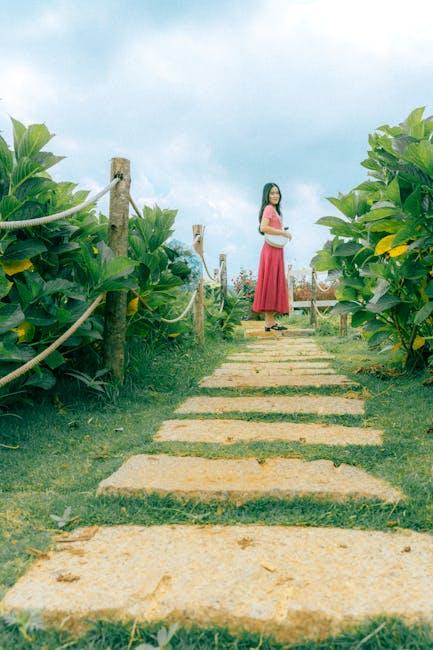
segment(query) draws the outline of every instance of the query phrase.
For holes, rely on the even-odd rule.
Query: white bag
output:
[[[264,236],[265,240],[270,246],[278,248],[284,248],[288,242],[289,240],[288,238],[282,235],[277,235],[265,233]]]

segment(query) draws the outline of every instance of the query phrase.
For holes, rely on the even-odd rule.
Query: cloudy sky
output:
[[[13,3],[1,3],[0,129],[11,142],[10,114],[26,123],[43,122],[56,134],[51,150],[68,157],[52,171],[56,179],[77,181],[82,188],[95,190],[107,184],[111,156],[124,156],[131,160],[135,202],[179,209],[175,238],[190,243],[192,223],[206,224],[206,251],[210,267],[215,267],[219,252],[227,252],[231,278],[242,267],[255,270],[262,241],[256,228],[263,183],[273,181],[282,189],[284,218],[294,234],[285,258],[298,268],[307,267],[312,256],[327,238],[326,229],[313,223],[318,217],[336,212],[325,198],[350,189],[367,177],[360,163],[366,156],[368,134],[383,123],[397,124],[416,106],[426,106],[427,115],[433,110],[433,49],[432,45],[433,5],[429,0],[351,0],[100,0],[17,0]]]

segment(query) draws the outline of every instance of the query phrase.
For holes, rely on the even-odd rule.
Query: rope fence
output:
[[[333,319],[333,314],[329,313],[323,313],[318,307],[326,309],[333,307],[339,301],[335,300],[317,300],[317,288],[321,291],[325,292],[332,288],[333,284],[332,282],[328,284],[322,283],[317,280],[317,272],[312,268],[311,283],[311,297],[304,300],[294,300],[294,275],[292,271],[292,265],[289,263],[287,271],[287,281],[289,297],[289,315],[293,315],[295,308],[310,309],[310,324],[316,329],[319,320],[326,321]],[[347,336],[347,314],[340,314],[340,336]]]
[[[0,379],[0,388],[23,375],[47,358],[50,354],[56,350],[77,331],[82,324],[89,318],[103,299],[105,294],[100,294],[70,328],[63,333],[60,337],[44,350],[23,365]]]
[[[111,189],[115,187],[120,180],[120,177],[115,177],[106,187],[92,197],[80,204],[74,207],[55,214],[37,218],[17,221],[0,221],[0,230],[10,230],[19,229],[41,225],[54,222],[74,215],[97,201],[103,196],[108,193]]]

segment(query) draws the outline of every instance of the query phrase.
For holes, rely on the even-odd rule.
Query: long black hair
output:
[[[260,229],[261,221],[264,209],[269,203],[269,195],[272,188],[275,187],[278,189],[280,195],[280,199],[278,203],[275,208],[280,216],[281,212],[280,205],[282,196],[281,195],[281,191],[279,187],[276,183],[270,182],[264,185],[262,196],[262,202],[261,207],[259,213],[259,230],[260,234],[264,235]]]

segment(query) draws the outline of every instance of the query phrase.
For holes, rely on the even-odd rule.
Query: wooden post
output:
[[[204,288],[203,273],[197,288],[197,293],[194,302],[193,309],[193,313],[195,333],[198,342],[202,344],[204,341]],[[193,241],[195,241],[193,246],[199,256],[203,257],[203,237],[204,227],[201,225],[192,225],[193,235]],[[196,235],[200,236],[195,242]]]
[[[287,272],[287,284],[288,288],[289,310],[289,316],[292,316],[294,312],[294,289],[293,284],[292,265],[288,263]]]
[[[316,303],[317,294],[316,271],[312,268],[311,290],[311,294],[310,317],[310,323],[313,327],[317,326]]]
[[[347,323],[348,317],[347,319],[347,314],[340,314],[340,337],[347,336]]]
[[[108,234],[108,244],[115,256],[126,256],[128,249],[128,231],[130,180],[130,161],[124,158],[113,158],[111,162],[111,180],[118,176],[122,179],[110,190]],[[108,292],[106,298],[104,332],[104,366],[111,370],[114,378],[119,384],[124,382],[124,369],[126,326],[127,290],[114,292]]]
[[[220,254],[219,256],[219,260],[220,268],[223,263],[223,265],[221,271],[220,281],[222,294],[225,298],[227,295],[227,265],[226,254]]]

